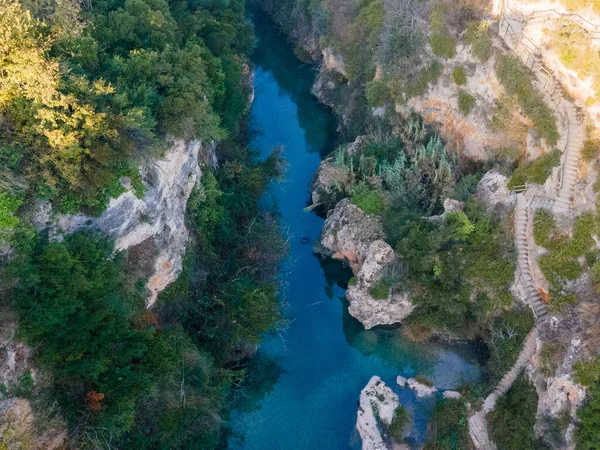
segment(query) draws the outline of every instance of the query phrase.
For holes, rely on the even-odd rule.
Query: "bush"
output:
[[[13,228],[19,223],[19,219],[15,215],[17,211],[23,202],[22,198],[13,194],[6,192],[0,191],[0,232],[3,230]]]
[[[600,140],[589,139],[585,141],[582,150],[582,156],[585,161],[589,163],[596,158],[600,152]]]
[[[455,83],[456,84],[460,86],[466,84],[467,80],[467,75],[465,70],[462,66],[458,66],[453,69],[452,76]]]
[[[492,51],[492,42],[489,36],[489,26],[488,22],[484,21],[482,22],[472,22],[468,27],[465,36],[467,43],[471,45],[472,51],[475,57],[479,59],[482,63],[487,61],[491,57]]]
[[[369,187],[363,181],[354,187],[352,196],[350,201],[357,206],[364,212],[367,214],[378,215],[383,212],[385,205],[384,199],[381,193],[376,190]]]
[[[394,415],[391,423],[386,428],[386,432],[398,443],[402,443],[404,430],[409,421],[409,416],[407,410],[400,406],[394,411]]]
[[[452,58],[455,54],[455,44],[454,39],[450,35],[443,33],[437,33],[430,36],[429,41],[432,51],[434,55],[447,58]]]
[[[380,279],[370,287],[368,291],[372,298],[379,300],[386,300],[389,295],[390,286],[386,279]]]
[[[460,450],[468,448],[468,417],[467,408],[463,400],[459,399],[444,399],[437,403],[433,411],[428,428],[429,432],[429,440],[423,450]]]
[[[459,109],[463,115],[467,116],[475,105],[475,98],[464,90],[460,90],[458,94],[458,105]]]
[[[543,155],[534,161],[521,164],[514,172],[508,184],[508,188],[511,189],[515,187],[524,185],[529,182],[539,184],[543,184],[552,173],[552,169],[560,164],[561,152],[556,149]]]
[[[389,98],[389,90],[385,82],[374,80],[366,84],[365,95],[367,99],[367,103],[372,107],[379,107],[383,105]]]
[[[420,72],[416,80],[408,84],[406,88],[406,94],[408,98],[423,95],[429,87],[429,84],[435,84],[443,72],[443,67],[438,61],[434,61],[426,68]],[[402,102],[403,100],[401,96],[395,95]]]
[[[525,115],[529,117],[540,134],[550,145],[556,144],[559,138],[559,135],[556,123],[556,117],[552,109],[546,104],[542,95],[535,87],[533,81],[534,77],[515,57],[504,55],[499,59],[496,70],[498,78],[509,94],[516,97],[518,103]]]
[[[488,416],[489,429],[492,438],[499,450],[537,450],[534,429],[538,400],[537,392],[525,375],[521,375],[514,383],[507,393],[498,399],[495,409]]]

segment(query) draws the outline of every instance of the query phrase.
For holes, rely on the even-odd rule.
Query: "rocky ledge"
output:
[[[383,227],[379,217],[366,214],[347,199],[343,199],[329,214],[323,227],[321,239],[321,249],[326,255],[343,260],[351,267],[355,277],[350,284],[346,294],[350,303],[349,312],[368,329],[380,325],[389,325],[402,322],[412,311],[413,307],[406,293],[389,288],[385,298],[374,298],[369,291],[373,286],[385,277],[388,270],[396,260],[394,251],[383,239]]]
[[[414,391],[417,397],[423,398],[427,398],[432,396],[438,391],[436,387],[431,384],[426,383],[418,380],[414,378],[405,378],[401,376],[397,376],[397,384],[401,387],[407,387]]]

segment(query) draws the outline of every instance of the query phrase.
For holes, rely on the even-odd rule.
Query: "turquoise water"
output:
[[[365,331],[359,322],[348,314],[344,287],[350,275],[338,262],[322,261],[313,254],[313,243],[318,240],[323,220],[315,214],[302,211],[308,205],[310,181],[323,155],[334,149],[336,139],[334,119],[329,110],[319,105],[309,92],[315,75],[312,67],[301,64],[294,56],[292,51],[266,18],[258,16],[255,21],[259,44],[252,59],[256,67],[255,98],[251,111],[251,126],[256,132],[251,144],[265,157],[277,146],[283,145],[287,168],[284,179],[271,185],[269,196],[277,202],[290,239],[290,253],[280,272],[285,310],[289,323],[287,329],[267,336],[260,349],[261,354],[278,360],[282,372],[253,410],[234,411],[230,420],[234,436],[230,441],[230,448],[259,450],[328,449],[347,449],[360,447],[360,440],[354,430],[358,398],[361,390],[373,375],[378,375],[399,394],[402,405],[408,409],[414,423],[412,438],[416,443],[422,441],[428,414],[435,400],[418,401],[409,390],[399,389],[395,382],[397,376],[425,375],[441,389],[453,388],[480,375],[470,349],[428,344],[415,344],[405,341],[398,329],[380,329]]]

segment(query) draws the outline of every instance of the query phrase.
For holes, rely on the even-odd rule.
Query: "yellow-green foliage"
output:
[[[561,0],[561,3],[568,9],[578,11],[576,10],[581,10],[586,8],[591,7],[596,14],[600,14],[600,0]]]
[[[561,151],[555,149],[532,162],[522,163],[515,171],[508,184],[509,189],[524,185],[529,182],[540,184],[543,184],[552,173],[552,169],[560,164]]]
[[[448,58],[452,58],[455,54],[455,45],[454,38],[448,33],[447,26],[447,21],[448,13],[446,5],[442,3],[438,3],[434,7],[429,17],[430,27],[433,32],[429,39],[429,42],[433,53],[437,56]]]
[[[463,66],[458,66],[453,69],[452,76],[455,83],[456,84],[460,86],[466,84],[467,80],[467,75],[465,70]]]
[[[566,67],[575,71],[583,78],[590,77],[593,79],[593,86],[596,91],[596,97],[600,96],[600,54],[598,47],[594,46],[591,38],[577,25],[570,24],[562,27],[551,34],[551,44],[556,50],[560,59]]]
[[[600,139],[589,139],[585,141],[582,150],[582,155],[585,161],[589,162],[596,158],[600,153]]]

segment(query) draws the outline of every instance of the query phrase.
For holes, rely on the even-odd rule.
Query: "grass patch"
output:
[[[508,188],[511,189],[515,187],[524,185],[529,182],[539,184],[543,184],[552,173],[552,169],[560,164],[561,152],[556,149],[543,155],[534,161],[521,164],[514,172],[508,184]]]
[[[432,414],[428,429],[429,433],[429,440],[423,450],[459,450],[468,448],[468,415],[465,403],[460,399],[442,399],[435,407]]]
[[[420,72],[418,77],[407,85],[406,90],[406,94],[408,98],[422,95],[426,93],[430,84],[435,84],[441,75],[444,67],[438,62],[434,61],[427,67]],[[402,95],[398,98],[402,99]]]
[[[385,205],[384,199],[381,193],[376,190],[369,187],[363,181],[353,188],[353,194],[351,197],[350,201],[357,206],[364,212],[367,214],[379,215],[383,212]]]
[[[429,41],[430,46],[434,55],[441,57],[450,58],[454,57],[455,53],[455,43],[453,37],[448,34],[444,33],[436,33],[430,36]]]
[[[537,450],[533,427],[534,427],[537,409],[538,397],[535,388],[528,380],[525,375],[521,375],[506,394],[498,399],[495,410],[488,415],[489,430],[493,441],[497,444],[498,450]]]
[[[465,85],[467,81],[467,77],[466,70],[461,66],[457,66],[453,69],[452,76],[455,83],[455,84],[460,86]]]
[[[471,47],[474,56],[482,63],[488,61],[492,54],[492,41],[489,35],[489,22],[485,21],[480,22],[473,22],[469,25],[465,34],[465,40]]]
[[[367,101],[368,105],[372,107],[380,107],[388,100],[389,96],[389,89],[386,83],[382,81],[374,80],[367,83],[365,90],[365,94]]]
[[[546,140],[548,144],[553,145],[557,143],[559,135],[556,123],[556,117],[552,109],[545,103],[542,95],[535,87],[533,82],[534,76],[515,57],[504,55],[499,60],[496,68],[498,79],[510,95],[515,97],[524,114],[532,120],[536,128],[542,137]]]
[[[582,156],[585,161],[589,163],[590,162],[597,158],[597,157],[600,152],[600,140],[596,139],[589,139],[585,141],[582,150]]]
[[[458,105],[459,109],[463,115],[467,116],[475,105],[475,98],[466,91],[461,89],[458,94]]]
[[[384,277],[376,282],[370,287],[369,287],[368,291],[372,298],[379,300],[386,300],[389,295],[389,291],[391,287],[389,283]]]

